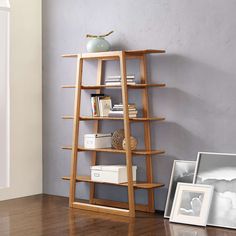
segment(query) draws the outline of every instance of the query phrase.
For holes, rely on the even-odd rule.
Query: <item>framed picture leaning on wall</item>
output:
[[[164,217],[169,219],[171,211],[174,199],[176,189],[178,182],[191,183],[193,183],[195,167],[196,163],[195,161],[175,160],[173,164],[171,176],[170,180],[168,193],[166,203]]]
[[[199,184],[205,184],[214,186],[214,191],[211,208],[207,224],[214,226],[231,228],[236,229],[236,154],[218,153],[203,152],[199,152],[198,154],[196,167],[194,179],[194,183]]]
[[[188,184],[186,183],[178,183],[174,200],[170,218],[171,222],[179,223],[196,225],[201,226],[206,226],[212,199],[214,186],[208,185]]]

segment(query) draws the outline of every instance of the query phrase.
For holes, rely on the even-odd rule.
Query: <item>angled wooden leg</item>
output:
[[[77,162],[78,150],[77,152],[78,146],[79,124],[80,111],[81,93],[82,74],[83,68],[83,60],[80,55],[78,55],[77,62],[76,84],[75,97],[74,113],[73,130],[73,140],[72,149],[71,168],[70,191],[69,202],[70,207],[73,207],[73,204],[75,200],[76,184],[77,166]]]
[[[135,217],[135,213],[134,192],[133,184],[132,165],[132,153],[130,147],[130,126],[129,121],[128,100],[128,94],[126,76],[126,59],[125,52],[120,53],[120,67],[121,73],[122,93],[122,97],[124,113],[124,127],[125,131],[126,149],[126,164],[127,168],[128,186],[128,191],[129,211],[129,216],[131,217]]]
[[[141,83],[146,84],[147,84],[147,68],[146,57],[147,56],[143,55],[140,60],[140,69],[141,79]],[[146,158],[146,174],[148,184],[153,182],[152,160],[152,159],[151,155],[147,155]],[[148,89],[144,88],[142,96],[143,110],[143,117],[150,117],[148,101]],[[151,150],[150,128],[150,123],[148,122],[144,122],[144,131],[145,147],[147,150]],[[155,211],[154,200],[154,190],[149,188],[148,193],[148,201],[149,209],[150,213]]]
[[[103,72],[103,64],[104,62],[100,59],[99,61],[98,59],[97,76],[97,83],[95,84],[99,85],[101,84]],[[95,185],[96,184],[92,183],[90,185],[90,202],[91,204],[94,203],[95,191]],[[96,152],[94,152],[92,153],[91,166],[96,165],[97,156]],[[95,121],[94,122],[94,133],[98,133],[99,131],[99,121],[97,120]],[[101,90],[99,89],[100,90],[96,90],[96,93],[100,93]]]

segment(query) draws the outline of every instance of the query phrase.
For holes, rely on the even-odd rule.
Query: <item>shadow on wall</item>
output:
[[[236,135],[232,130],[236,131],[236,125],[234,121],[236,116],[236,108],[234,104],[236,97],[235,89],[236,85],[235,75],[223,70],[218,67],[203,63],[187,57],[173,54],[158,56],[151,56],[151,62],[152,66],[149,67],[149,77],[151,82],[165,82],[168,88],[150,91],[150,99],[151,111],[153,115],[160,115],[166,117],[166,121],[162,123],[152,123],[152,146],[167,150],[164,158],[154,158],[153,161],[155,181],[164,182],[166,186],[162,189],[156,190],[158,202],[156,206],[159,209],[164,209],[164,205],[166,197],[173,160],[177,159],[196,160],[197,152],[202,151],[229,152],[235,153],[235,146],[234,142]],[[153,76],[157,74],[157,79]]]
[[[158,64],[158,75],[163,81],[167,83],[167,88],[160,90],[151,90],[151,106],[154,115],[159,110],[166,118],[169,123],[169,129],[167,124],[161,124],[157,125],[164,130],[159,131],[159,144],[164,139],[163,145],[170,146],[169,140],[173,140],[177,145],[175,150],[179,153],[186,152],[190,148],[197,150],[209,149],[212,151],[233,151],[234,147],[231,134],[232,127],[227,126],[230,121],[235,129],[236,127],[234,120],[236,113],[236,107],[233,105],[236,98],[235,88],[236,84],[235,76],[219,69],[182,56],[172,55],[164,55],[166,56],[153,58],[154,64]],[[154,68],[150,68],[151,74]],[[152,143],[155,145],[155,138]],[[193,159],[194,155],[189,158]]]

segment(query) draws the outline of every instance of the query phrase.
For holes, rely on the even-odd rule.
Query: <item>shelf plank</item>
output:
[[[125,118],[121,117],[97,117],[85,116],[81,116],[79,119],[82,121],[99,120],[119,120],[121,121]],[[134,122],[138,122],[153,121],[163,121],[166,119],[163,117],[146,117],[148,118],[142,117],[138,117],[134,118],[130,118],[130,121]],[[75,118],[72,116],[68,116],[69,115],[65,116],[62,116],[62,119],[68,120],[72,120]]]
[[[88,53],[69,54],[66,54],[62,55],[62,57],[67,58],[75,58],[79,56],[84,59],[107,59],[105,58],[112,60],[118,60],[119,55],[123,52],[121,51],[108,51],[106,52]],[[166,52],[165,50],[149,49],[146,49],[142,50],[126,50],[124,51],[126,55],[128,58],[131,57],[140,56],[148,54],[161,54]]]
[[[159,54],[164,53],[167,51],[160,49],[162,50],[152,49],[146,49],[142,50],[127,50],[124,52],[128,55],[135,55],[139,54],[137,55],[150,54]]]
[[[115,201],[106,199],[102,199],[94,198],[93,199],[92,203],[98,205],[99,205],[114,207],[128,209],[129,207],[128,203],[126,202]],[[148,205],[140,204],[135,204],[135,210],[145,212],[149,212]]]
[[[164,83],[161,83],[157,84],[142,84],[128,85],[126,86],[130,89],[141,89],[148,88],[157,87],[161,88],[166,87],[166,84]],[[121,86],[119,85],[83,85],[82,84],[81,89],[86,90],[94,90],[106,88],[108,89],[111,88],[119,88],[120,90]],[[76,88],[76,86],[74,85],[62,85],[61,88]]]
[[[121,150],[110,148],[98,148],[94,149],[90,148],[86,148],[79,146],[78,149],[79,152],[86,151],[90,151],[103,152],[116,153],[120,153],[124,154],[126,153],[125,150]],[[137,155],[156,155],[163,154],[166,152],[163,150],[144,150],[140,149],[138,150],[134,150],[133,149],[132,154]],[[72,150],[72,147],[70,146],[65,146],[61,148],[65,150]]]
[[[133,184],[134,188],[139,189],[148,189],[159,188],[164,186],[164,184],[160,183],[156,183],[138,182],[134,181]],[[124,183],[116,184],[117,183],[104,182],[92,181],[90,176],[77,176],[76,179],[77,182],[84,182],[93,183],[104,184],[115,185],[127,187],[128,185],[128,183]],[[70,180],[70,177],[68,176],[66,176],[61,178],[64,180]]]
[[[83,210],[86,210],[98,212],[109,214],[114,214],[122,216],[129,216],[129,210],[117,208],[104,206],[96,205],[87,203],[77,202],[73,202],[72,205],[75,208]]]

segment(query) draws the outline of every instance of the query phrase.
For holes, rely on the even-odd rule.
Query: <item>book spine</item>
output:
[[[92,112],[92,116],[97,116],[96,110],[95,97],[91,97],[91,102]]]
[[[98,102],[100,116],[103,116],[103,113],[102,102],[103,101],[99,100],[99,104]]]
[[[96,97],[95,98],[96,112],[97,116],[100,116],[99,103],[99,101],[100,97],[98,96]]]

